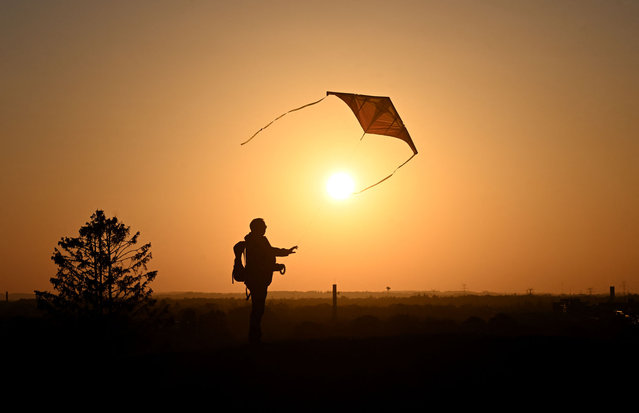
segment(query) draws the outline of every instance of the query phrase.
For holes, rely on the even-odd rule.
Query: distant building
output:
[[[567,298],[565,299],[561,299],[557,302],[553,302],[553,311],[557,312],[570,313],[580,313],[585,311],[588,306],[578,298]]]

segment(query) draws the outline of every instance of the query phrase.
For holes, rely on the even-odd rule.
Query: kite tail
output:
[[[243,145],[247,143],[253,139],[256,135],[276,121],[284,116],[289,113],[297,111],[312,105],[314,105],[320,102],[326,98],[326,96],[325,96],[319,100],[288,111],[286,112],[274,119],[255,133],[249,139],[244,142],[240,144]]]
[[[352,194],[356,195],[360,194],[369,189],[378,185],[393,176],[397,171],[399,169],[411,160],[417,153],[414,153],[410,158],[400,165],[390,174],[384,178],[374,184],[371,185],[357,192],[356,192]]]

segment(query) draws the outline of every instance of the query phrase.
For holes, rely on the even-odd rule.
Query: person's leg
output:
[[[252,343],[259,343],[261,339],[261,322],[263,314],[264,314],[267,291],[266,287],[251,288],[251,294],[252,306],[250,318],[249,333],[249,341]]]

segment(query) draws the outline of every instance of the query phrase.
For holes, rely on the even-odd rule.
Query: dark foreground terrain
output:
[[[500,296],[471,296],[443,297],[419,295],[400,297],[340,298],[336,318],[329,298],[269,299],[264,320],[264,343],[259,346],[246,345],[249,305],[242,298],[160,298],[151,314],[131,320],[91,321],[53,319],[38,312],[32,299],[2,302],[0,315],[5,399],[38,400],[64,404],[88,399],[101,405],[127,403],[206,403],[207,409],[222,410],[216,403],[228,403],[233,410],[262,405],[279,410],[335,409],[341,406],[384,409],[402,407],[426,410],[442,402],[453,408],[463,406],[572,406],[603,402],[609,407],[624,404],[637,390],[639,329],[633,296],[612,300],[606,297]]]

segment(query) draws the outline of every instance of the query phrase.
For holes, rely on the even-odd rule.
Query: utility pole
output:
[[[336,321],[337,317],[337,284],[333,284],[332,289],[333,306],[332,309],[332,317],[333,321]]]

